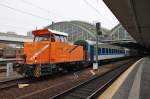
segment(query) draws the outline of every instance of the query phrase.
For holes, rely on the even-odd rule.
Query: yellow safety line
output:
[[[139,60],[130,67],[129,68],[128,70],[127,70],[118,78],[117,79],[105,92],[97,99],[112,99],[112,98],[115,94],[117,91],[121,86],[130,73],[135,67],[135,66],[141,62],[143,58]]]

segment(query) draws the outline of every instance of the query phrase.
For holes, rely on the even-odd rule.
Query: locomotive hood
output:
[[[39,64],[39,61],[41,63],[48,62],[47,57],[49,57],[44,55],[45,52],[49,52],[48,49],[50,45],[49,43],[45,41],[46,42],[39,42],[25,43],[24,46],[24,53],[26,57],[26,60],[27,64]]]

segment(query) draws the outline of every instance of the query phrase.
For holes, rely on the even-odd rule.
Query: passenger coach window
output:
[[[107,47],[106,49],[106,53],[108,54],[108,50],[109,51]]]
[[[109,47],[109,54],[111,54],[111,49]]]
[[[115,49],[113,49],[113,54],[115,54]]]
[[[105,48],[102,48],[102,54],[106,53],[105,52]]]
[[[115,49],[115,55],[117,53],[117,49]]]

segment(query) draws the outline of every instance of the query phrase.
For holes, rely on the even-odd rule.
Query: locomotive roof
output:
[[[68,36],[68,34],[66,33],[53,30],[49,29],[39,29],[41,30],[36,30],[32,31],[32,34],[36,36],[37,35],[41,35],[52,34],[56,34],[66,36]]]

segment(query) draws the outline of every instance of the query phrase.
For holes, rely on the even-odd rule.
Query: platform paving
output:
[[[103,93],[99,98],[100,99],[150,99],[150,57],[145,57],[143,58],[138,61],[125,72]]]
[[[117,92],[113,95],[112,99],[150,99],[150,58],[148,57],[144,58],[143,58],[141,62],[138,64],[136,66],[128,76],[122,85]]]
[[[141,78],[140,90],[139,99],[150,99],[150,58],[146,58],[143,64],[143,68]]]

